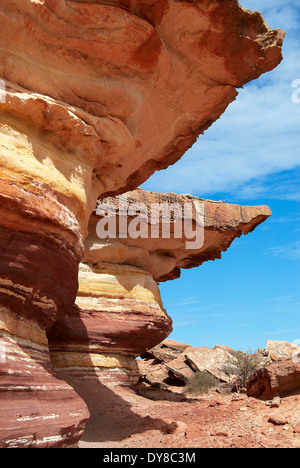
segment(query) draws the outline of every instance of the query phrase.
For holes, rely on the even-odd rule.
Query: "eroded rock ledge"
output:
[[[7,102],[1,106],[2,131],[7,139],[17,139],[21,148],[31,155],[31,164],[25,166],[29,178],[40,181],[61,192],[61,182],[68,190],[64,203],[79,221],[89,215],[84,208],[84,196],[123,193],[141,184],[156,170],[164,168],[178,160],[202,132],[208,128],[237,96],[237,88],[271,70],[281,61],[281,47],[284,34],[281,30],[271,31],[259,13],[243,9],[236,0],[214,0],[183,2],[164,0],[113,1],[108,4],[104,1],[24,0],[21,8],[19,0],[2,0],[0,10],[0,76],[7,81]],[[14,170],[19,159],[10,157]],[[16,154],[15,146],[9,150],[12,156]]]
[[[229,204],[223,201],[216,201],[206,200],[188,195],[180,195],[173,193],[156,193],[138,189],[124,195],[98,201],[97,207],[89,222],[89,235],[86,241],[85,261],[91,263],[99,262],[124,263],[131,265],[137,265],[149,271],[157,283],[179,278],[181,269],[188,269],[196,267],[209,260],[220,259],[222,253],[229,248],[234,239],[251,232],[271,215],[271,210],[266,206],[244,206]],[[105,207],[112,208],[117,217],[122,218],[124,206],[128,214],[127,222],[129,226],[134,216],[130,216],[130,208],[137,213],[141,227],[140,238],[132,239],[128,234],[124,239],[120,235],[120,220],[116,222],[117,232],[117,239],[100,240],[96,231],[100,216],[96,216],[98,211],[105,212]],[[199,233],[199,239],[190,237],[202,224],[204,229],[204,235],[202,240]],[[192,229],[185,229],[185,223],[192,223]],[[170,217],[170,234],[169,239],[167,225]],[[205,215],[203,221],[201,215]],[[151,230],[154,224],[154,231]]]
[[[236,88],[272,69],[281,61],[282,31],[269,29],[260,14],[242,9],[237,1],[177,2],[173,1],[97,2],[58,0],[2,0],[0,7],[0,76],[6,89],[4,102],[0,102],[0,278],[1,340],[10,343],[5,363],[1,363],[1,397],[6,407],[0,432],[0,445],[61,447],[75,441],[87,416],[86,407],[69,386],[68,400],[73,418],[72,426],[62,406],[53,416],[47,405],[50,400],[63,401],[61,382],[57,380],[49,359],[46,332],[70,310],[75,299],[78,286],[78,267],[83,255],[83,244],[90,215],[99,196],[115,195],[137,187],[156,170],[164,168],[178,160],[202,132],[216,120],[236,97]],[[27,353],[30,366],[27,370],[20,359],[14,359],[23,352]],[[47,425],[43,422],[52,417],[57,425]],[[48,378],[53,382],[51,394],[49,384],[44,385]],[[32,379],[37,379],[36,388],[31,386]],[[42,400],[38,393],[42,387],[44,392]],[[25,427],[20,421],[31,420]]]
[[[143,208],[143,214],[139,216],[139,222],[144,230],[143,235],[150,227],[150,212],[153,207],[157,208],[157,203],[163,203],[167,206],[175,206],[184,212],[184,206],[188,204],[196,232],[196,207],[199,203],[204,209],[203,225],[199,226],[204,232],[203,244],[196,249],[187,247],[188,238],[184,236],[184,228],[180,239],[172,237],[179,219],[174,218],[170,219],[170,238],[163,238],[165,218],[162,212],[156,216],[158,237],[154,239],[149,236],[142,238],[121,238],[119,228],[116,232],[117,239],[99,239],[97,224],[108,219],[112,220],[112,214],[98,216],[99,205],[91,217],[84,258],[79,271],[79,289],[75,305],[48,333],[52,361],[55,368],[78,378],[96,378],[105,383],[130,384],[136,381],[138,376],[135,358],[165,339],[171,333],[171,321],[163,307],[158,286],[160,281],[170,280],[180,275],[180,269],[196,267],[207,261],[221,258],[221,252],[227,250],[234,239],[253,230],[270,216],[271,212],[267,206],[251,207],[202,200],[195,197],[172,194],[157,194],[139,189],[122,196],[121,203],[126,200],[127,212],[133,206]],[[105,200],[105,206],[114,208],[116,226],[124,226],[123,212],[124,204],[120,206],[120,197]],[[129,215],[126,220],[128,233],[133,217]],[[186,220],[180,218],[179,222],[183,224]]]

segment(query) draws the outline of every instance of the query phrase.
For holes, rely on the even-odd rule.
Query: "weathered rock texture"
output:
[[[99,206],[91,217],[84,260],[80,267],[79,278],[79,289],[75,306],[48,332],[52,361],[56,369],[74,374],[81,378],[95,377],[107,382],[111,381],[133,383],[138,377],[135,358],[141,355],[168,336],[172,330],[171,321],[163,307],[157,283],[180,276],[180,268],[191,268],[200,265],[205,261],[221,258],[221,251],[225,251],[235,238],[248,233],[269,217],[271,213],[268,207],[244,207],[218,202],[205,201],[194,197],[171,194],[157,194],[139,189],[126,194],[126,207],[125,212],[130,213],[133,206],[143,208],[143,214],[139,219],[143,233],[148,233],[147,237],[135,238],[121,238],[120,226],[124,228],[124,212],[119,210],[120,197],[106,199],[106,209],[110,207],[109,218],[104,214],[98,216]],[[166,238],[162,237],[165,218],[160,214],[156,218],[159,236],[153,239],[147,229],[151,227],[150,213],[154,203],[164,203],[168,206],[175,206],[184,213],[184,205],[190,206],[190,214],[196,230],[196,207],[199,202],[204,208],[204,217],[198,227],[205,235],[196,249],[187,247],[188,238],[184,234],[183,228],[181,238]],[[117,226],[115,239],[98,239],[97,223],[108,220],[114,221]],[[183,224],[187,219],[172,217],[170,233],[174,232],[175,225],[178,221]],[[125,232],[129,232],[133,216],[127,216]],[[170,360],[175,358],[177,351],[170,349]],[[180,374],[180,363],[177,362],[177,369]]]
[[[300,393],[300,348],[297,344],[284,341],[278,341],[268,340],[263,354],[266,360],[265,364],[256,370],[249,378],[247,384],[247,392],[249,396],[266,400],[276,397],[284,397],[293,392]]]
[[[196,348],[170,340],[165,340],[146,352],[138,362],[141,384],[138,391],[142,394],[146,394],[148,389],[154,387],[177,393],[185,392],[185,386],[196,373],[209,373],[218,379],[220,384],[218,391],[225,394],[240,389],[235,384],[239,382],[239,373],[242,369],[237,357],[241,358],[243,352],[234,350],[226,346],[216,346],[212,349],[206,347]],[[249,397],[265,400],[270,400],[276,397],[285,397],[290,394],[300,394],[300,348],[293,343],[268,340],[265,349],[258,350],[255,356],[256,370],[248,377],[245,388]],[[273,354],[276,349],[277,356]],[[276,404],[272,401],[271,406]]]
[[[272,361],[281,361],[292,360],[295,356],[295,359],[298,353],[300,357],[300,347],[295,344],[289,342],[283,341],[278,341],[268,340],[266,346],[265,351],[270,357]],[[300,360],[300,358],[297,359]]]
[[[98,378],[105,383],[131,384],[138,381],[138,375],[135,358],[143,353],[145,349],[163,340],[171,331],[171,321],[163,307],[158,287],[151,275],[141,268],[128,265],[123,265],[104,263],[97,264],[96,260],[94,264],[81,264],[79,278],[79,288],[76,304],[65,317],[50,330],[48,335],[53,365],[58,370],[70,372],[80,378]]]
[[[184,353],[186,361],[193,370],[199,372],[207,372],[216,377],[219,381],[224,382],[230,382],[232,379],[232,373],[229,372],[230,366],[232,362],[236,362],[236,358],[231,354],[229,350],[223,348],[225,347],[216,346],[215,348],[211,349],[206,347],[200,348],[190,348],[186,349]]]
[[[211,349],[207,347],[197,348],[175,342],[172,340],[165,340],[162,343],[147,351],[138,362],[138,366],[140,375],[140,381],[152,386],[173,391],[185,391],[186,384],[194,377],[196,373],[209,373],[214,377],[230,391],[233,389],[236,376],[234,373],[234,365],[237,361],[231,348],[220,346]]]
[[[1,353],[0,362],[0,444],[1,448],[18,448],[35,447],[39,448],[56,447],[69,447],[77,443],[83,432],[89,414],[84,403],[67,383],[55,377],[50,361],[49,349],[45,331],[32,321],[28,320],[1,307],[0,312],[0,328],[1,332],[0,349]]]
[[[260,14],[242,10],[237,1],[173,2],[115,2],[109,3],[62,0],[2,0],[0,7],[0,75],[6,86],[5,100],[0,102],[0,132],[1,140],[0,163],[0,301],[2,318],[1,335],[15,343],[15,353],[19,353],[26,328],[23,320],[28,321],[32,329],[38,329],[46,345],[45,332],[71,308],[77,292],[77,275],[89,218],[98,196],[114,195],[136,187],[158,169],[162,169],[179,159],[196,138],[218,118],[237,94],[236,88],[270,70],[280,62],[283,32],[269,30]],[[15,408],[19,407],[15,389],[27,391],[28,403],[19,410],[19,418],[29,418],[30,408],[40,404],[27,379],[29,374],[22,366],[11,374],[11,359],[2,366],[1,377],[5,382],[0,397]],[[39,442],[47,440],[48,446],[59,446],[62,440],[46,436],[43,418],[49,416],[41,404],[29,431]],[[15,414],[8,412],[0,437],[0,445],[18,445],[6,428],[17,427]],[[81,428],[85,408],[74,393],[73,415],[78,414],[77,425]],[[40,339],[31,334],[28,347],[38,349]],[[39,387],[45,388],[46,375],[40,372]],[[52,398],[60,398],[60,391],[53,390]],[[31,354],[33,369],[37,359]],[[64,443],[74,440],[66,435]]]
[[[285,360],[287,361],[278,362],[270,364],[270,365],[260,369],[253,374],[250,378],[247,385],[247,392],[248,396],[267,400],[278,396],[283,397],[295,391],[300,392],[300,363],[293,362],[292,360]]]
[[[281,60],[282,30],[272,31],[265,23],[261,15],[242,9],[237,0],[216,0],[187,2],[165,1],[114,1],[109,4],[101,2],[43,0],[39,1],[23,0],[21,9],[19,0],[2,0],[0,13],[1,29],[1,75],[7,82],[7,103],[2,106],[4,112],[3,133],[7,138],[19,142],[19,148],[27,149],[24,161],[28,163],[27,178],[40,181],[65,194],[66,198],[61,201],[80,222],[86,217],[85,198],[96,191],[97,195],[127,191],[141,184],[156,170],[164,168],[178,160],[195,141],[199,134],[208,128],[237,96],[236,88],[274,68]],[[18,162],[24,166],[18,158],[12,156],[13,167]],[[8,151],[14,156],[17,150],[15,146]]]
[[[220,254],[229,248],[233,240],[251,232],[271,215],[270,209],[266,206],[242,206],[206,200],[188,195],[167,194],[144,191],[140,188],[124,195],[106,199],[103,203],[100,199],[95,214],[90,218],[89,229],[90,234],[86,241],[85,261],[90,263],[103,262],[127,264],[141,267],[150,272],[152,276],[157,282],[161,282],[174,279],[179,277],[181,269],[188,269],[200,266],[203,262],[222,258]],[[99,239],[97,232],[97,223],[104,217],[103,212],[105,207],[112,210],[112,214],[117,216],[116,229],[116,239]],[[141,233],[139,238],[131,238],[128,234],[122,238],[124,231],[124,206],[129,214],[127,219],[125,232],[130,232],[130,223],[134,220],[134,216],[130,216],[131,210],[140,208],[138,215]],[[203,227],[203,236],[199,236],[198,242],[190,245],[191,240],[186,234],[184,224],[190,221],[193,225],[193,232],[200,232]],[[170,236],[165,237],[164,230],[167,218],[166,207],[173,207],[174,211],[170,209]],[[154,235],[157,231],[157,238],[154,237],[152,228],[155,224]],[[198,215],[203,209],[204,219]],[[177,231],[178,223],[182,229]],[[101,211],[102,217],[96,214]]]

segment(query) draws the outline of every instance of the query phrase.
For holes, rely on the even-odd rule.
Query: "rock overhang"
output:
[[[271,215],[271,210],[266,206],[243,206],[206,200],[188,195],[180,195],[173,193],[157,193],[138,189],[121,196],[99,200],[97,207],[90,219],[89,228],[89,234],[85,242],[84,262],[91,265],[103,262],[114,262],[141,266],[151,273],[156,282],[161,282],[174,279],[180,276],[181,269],[189,269],[199,266],[206,261],[221,258],[221,253],[229,248],[234,239],[251,232]],[[108,232],[106,240],[99,238],[98,223],[114,217],[115,223],[115,236],[111,239]],[[131,206],[137,211],[140,225],[144,226],[144,230],[138,238],[130,238],[130,224],[134,217],[130,215]],[[196,243],[190,242],[190,235],[197,235],[197,225],[202,234],[198,248]],[[187,220],[193,227],[191,231],[187,236],[184,224]],[[155,223],[157,228],[155,237],[152,236],[152,228]],[[168,223],[169,229],[165,237],[164,228]],[[179,223],[179,236],[175,234]],[[184,209],[189,206],[189,210]],[[126,228],[124,232],[124,222]]]
[[[224,111],[237,95],[236,89],[277,66],[282,59],[281,50],[284,33],[268,27],[259,13],[243,9],[237,1],[224,2],[219,0],[207,1],[178,2],[172,1],[98,2],[44,0],[39,2],[24,0],[20,9],[18,0],[3,0],[0,12],[1,33],[0,74],[6,83],[6,102],[0,105],[6,122],[26,131],[37,147],[36,137],[46,146],[64,150],[60,157],[60,171],[67,180],[72,171],[77,191],[72,192],[82,206],[84,200],[84,191],[92,190],[103,196],[114,195],[136,188],[154,172],[175,163],[196,140]],[[82,174],[71,169],[73,164],[82,166]],[[77,212],[84,218],[84,208],[77,206]],[[74,159],[71,166],[66,159]]]

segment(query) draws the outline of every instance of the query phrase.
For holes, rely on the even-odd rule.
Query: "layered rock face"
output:
[[[0,446],[32,445],[53,447],[72,444],[80,432],[87,413],[85,406],[72,390],[55,377],[49,358],[46,332],[72,308],[78,287],[78,267],[83,255],[83,244],[90,215],[99,196],[114,195],[136,187],[158,169],[162,169],[179,159],[196,138],[218,118],[237,94],[236,88],[270,70],[280,62],[283,32],[269,29],[259,14],[243,10],[235,0],[186,3],[169,2],[115,2],[105,4],[100,1],[26,0],[2,0],[0,7],[0,77],[5,89],[4,98],[0,98],[0,198],[0,296],[1,318],[0,337],[7,352],[1,364],[1,400],[5,401],[5,418],[1,419]],[[64,401],[67,396],[72,425],[63,405],[58,405],[55,414],[49,414],[48,400]],[[56,424],[45,427],[44,421],[52,418]],[[20,356],[26,354],[27,369]],[[24,430],[24,420],[30,422]]]
[[[268,340],[265,350],[265,354],[269,357],[268,365],[259,369],[251,375],[247,383],[247,390],[248,396],[267,400],[278,396],[283,397],[288,395],[293,392],[299,393],[300,389],[300,348],[297,344],[284,341],[276,341]]]
[[[236,0],[213,0],[186,2],[141,0],[132,2],[115,0],[108,4],[101,1],[24,0],[21,8],[19,0],[2,0],[0,9],[1,76],[7,83],[7,102],[3,106],[2,131],[6,139],[17,141],[27,164],[27,178],[44,183],[61,193],[61,183],[68,188],[66,199],[61,201],[75,216],[77,221],[85,217],[84,200],[96,191],[97,196],[127,191],[138,186],[156,170],[164,168],[178,160],[202,132],[208,128],[237,96],[236,88],[274,68],[281,60],[282,30],[272,31],[265,23],[261,15],[243,9]],[[16,155],[16,145],[9,145],[14,175],[17,163],[24,165]]]
[[[89,226],[90,234],[86,241],[85,260],[90,263],[99,262],[121,263],[139,266],[150,272],[154,279],[159,283],[180,277],[181,269],[190,269],[196,267],[209,260],[221,259],[221,254],[229,248],[233,240],[251,232],[271,215],[271,210],[266,206],[243,206],[201,199],[190,195],[179,195],[172,193],[156,193],[138,189],[124,195],[98,201],[95,214],[91,216]],[[110,238],[101,240],[98,235],[104,236],[110,231]]]
[[[277,396],[284,397],[295,391],[299,393],[300,387],[300,366],[299,359],[296,363],[291,360],[287,360],[285,361],[277,362],[256,371],[250,378],[247,384],[247,394],[249,396],[265,400],[269,400]]]
[[[17,315],[14,316],[3,308],[1,308],[0,325],[1,331],[0,350],[0,444],[1,448],[18,448],[35,447],[39,448],[58,447],[71,447],[76,445],[84,430],[89,413],[84,403],[67,383],[55,377],[51,364],[47,340],[45,331],[32,321],[28,320]]]
[[[79,275],[79,288],[76,304],[64,318],[55,325],[48,333],[52,361],[55,368],[60,371],[67,372],[78,378],[95,378],[104,383],[129,385],[138,381],[138,374],[135,358],[144,352],[145,348],[150,347],[164,339],[171,331],[171,321],[163,307],[157,284],[148,272],[137,266],[95,262],[94,264],[81,264]]]
[[[135,358],[162,341],[171,333],[171,321],[163,307],[157,283],[179,277],[181,268],[196,267],[206,261],[221,258],[221,252],[227,250],[234,239],[248,233],[269,217],[271,213],[268,207],[244,207],[218,202],[207,201],[189,196],[148,192],[139,189],[125,195],[100,201],[90,221],[84,261],[80,266],[79,279],[79,289],[75,305],[48,333],[52,360],[56,369],[82,378],[96,378],[103,382],[130,383],[136,381],[138,376]],[[173,212],[167,217],[166,209],[171,208]],[[101,240],[99,235],[109,237]]]

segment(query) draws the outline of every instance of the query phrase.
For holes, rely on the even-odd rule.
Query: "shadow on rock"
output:
[[[138,415],[131,410],[131,404],[114,391],[95,379],[85,380],[76,379],[65,372],[59,372],[59,377],[70,384],[86,403],[90,413],[90,417],[83,435],[80,441],[87,442],[96,442],[121,441],[135,434],[142,433],[151,430],[159,430],[163,433],[169,433],[172,429],[169,424],[160,419],[154,419],[148,416],[144,417]],[[133,391],[129,389],[124,389],[118,392],[125,392],[134,395]]]

